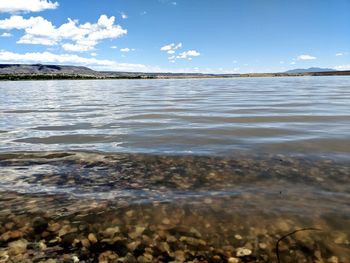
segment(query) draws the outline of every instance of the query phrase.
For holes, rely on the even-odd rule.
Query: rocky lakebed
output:
[[[110,154],[91,152],[50,152],[0,154],[0,173],[2,182],[0,188],[0,262],[179,262],[227,262],[232,263],[255,262],[291,262],[344,263],[350,262],[350,211],[349,160],[315,157],[275,155],[218,157],[198,156],[165,156],[134,154]]]

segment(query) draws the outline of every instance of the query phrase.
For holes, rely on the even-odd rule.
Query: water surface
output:
[[[130,80],[3,82],[0,83],[0,150],[4,152],[35,150],[96,150],[110,152],[192,154],[229,154],[236,151],[289,152],[315,154],[349,154],[350,148],[349,136],[350,132],[350,77],[289,77],[283,78],[194,79],[180,80]]]

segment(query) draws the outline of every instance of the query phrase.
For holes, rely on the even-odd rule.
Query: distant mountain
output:
[[[53,65],[31,64],[33,65],[21,64],[0,64],[0,74],[59,74],[76,75],[74,74],[81,75],[94,75],[97,73],[96,72],[86,67],[76,66],[69,66]]]
[[[346,71],[337,71],[333,69],[323,68],[295,69],[282,73],[254,73],[232,74],[216,74],[194,73],[181,73],[161,72],[157,73],[137,72],[100,71],[96,71],[86,67],[80,66],[54,65],[32,64],[33,65],[23,64],[0,64],[0,81],[5,80],[31,80],[66,79],[144,79],[195,78],[221,78],[244,77],[275,77],[298,76],[338,76],[343,75],[350,76],[350,70]]]
[[[304,69],[295,69],[286,71],[283,73],[305,73],[322,72],[331,72],[336,71],[336,70],[329,68],[324,68],[310,67],[312,68]]]

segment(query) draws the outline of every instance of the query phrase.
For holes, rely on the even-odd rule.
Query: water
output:
[[[226,262],[231,257],[238,257],[243,262],[277,262],[275,246],[278,239],[294,230],[312,228],[317,230],[302,231],[281,242],[279,252],[282,262],[350,262],[350,188],[349,184],[350,166],[350,77],[289,77],[285,78],[247,78],[227,79],[68,81],[0,82],[0,222],[4,227],[0,228],[0,261],[12,253],[9,242],[21,237],[28,241],[33,252],[12,260],[19,261],[26,257],[33,261],[41,259],[40,253],[46,258],[56,258],[63,261],[62,255],[76,256],[87,262],[95,262],[107,250],[117,254],[126,262],[151,260],[157,262],[206,260],[210,262]],[[43,217],[50,225],[45,231],[36,229],[35,216]],[[41,238],[49,249],[40,252],[38,242]],[[86,241],[89,233],[95,233],[98,242]],[[240,255],[240,247],[248,249],[251,255]]]
[[[115,152],[169,154],[188,154],[204,155],[229,154],[236,151],[287,152],[295,152],[313,154],[349,154],[350,148],[349,136],[350,132],[350,77],[293,77],[291,78],[258,78],[174,80],[61,81],[5,82],[0,83],[0,142],[0,151],[5,152],[13,151],[90,150]]]

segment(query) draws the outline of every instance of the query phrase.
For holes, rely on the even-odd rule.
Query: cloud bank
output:
[[[114,61],[110,60],[105,60],[93,58],[88,58],[80,56],[73,54],[56,54],[49,52],[30,52],[21,54],[2,50],[0,50],[0,63],[22,63],[26,64],[31,63],[46,63],[66,65],[69,64],[86,66],[91,67],[95,69],[102,70],[130,71],[142,71],[151,70],[153,69],[142,64],[118,63]]]
[[[49,9],[55,9],[59,6],[58,2],[53,2],[46,0],[1,0],[0,3],[0,13],[9,13],[30,12],[38,12]]]

